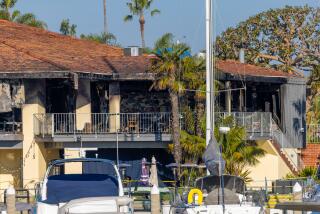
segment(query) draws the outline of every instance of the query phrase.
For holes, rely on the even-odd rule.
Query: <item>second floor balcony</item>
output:
[[[117,114],[101,113],[64,113],[42,114],[35,114],[34,118],[35,136],[38,141],[63,142],[72,142],[79,141],[79,139],[84,142],[143,142],[171,142],[171,113],[162,112],[160,113],[121,113]]]
[[[106,142],[112,143],[117,142],[124,142],[128,143],[133,142],[157,143],[157,146],[164,142],[163,149],[166,144],[171,142],[172,138],[171,134],[172,132],[171,113],[165,112],[158,113],[121,113],[117,114],[101,113],[68,113],[34,114],[34,132],[37,141],[62,143],[75,142],[97,142],[96,147],[101,147],[101,143]],[[272,117],[272,114],[268,112],[237,112],[225,113],[216,113],[216,121],[222,118],[226,118],[231,116],[236,124],[245,128],[247,135],[247,140],[258,140],[275,139],[281,148],[294,148],[299,147],[300,143],[290,139],[282,131]],[[183,130],[184,118],[182,113],[180,124]],[[133,149],[136,145],[134,144],[129,144]],[[93,143],[88,146],[94,146]]]

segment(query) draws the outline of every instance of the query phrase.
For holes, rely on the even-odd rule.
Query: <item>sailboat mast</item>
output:
[[[213,83],[212,78],[213,78],[212,71],[212,0],[205,0],[206,2],[206,145],[208,145],[210,140],[211,140],[211,136],[213,132],[213,126],[212,115],[213,113],[212,108],[213,104],[212,95],[211,95],[213,87],[212,86]]]

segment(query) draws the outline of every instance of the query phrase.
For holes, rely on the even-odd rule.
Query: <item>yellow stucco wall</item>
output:
[[[21,185],[22,162],[22,150],[18,150],[18,149],[14,150],[8,149],[4,149],[6,150],[0,150],[0,189],[5,189],[9,187],[9,186],[20,187]]]
[[[46,151],[44,147],[44,143],[40,142],[41,143],[36,142],[34,138],[34,122],[33,118],[34,114],[39,113],[45,113],[45,80],[25,80],[26,96],[26,102],[22,109],[23,133],[24,137],[23,144],[23,186],[26,188],[34,188],[35,183],[41,181],[45,173],[47,165],[46,162]]]
[[[65,173],[68,174],[82,174],[82,164],[80,163],[66,163],[65,166]],[[80,149],[71,149],[65,148],[67,149],[64,149],[65,158],[67,159],[74,158],[79,158],[80,156]]]
[[[284,161],[282,159],[273,146],[271,142],[272,141],[266,140],[268,141],[258,141],[258,146],[266,151],[266,155],[264,157],[260,158],[259,157],[259,162],[256,166],[252,167],[248,167],[248,168],[251,172],[249,176],[254,180],[254,181],[248,184],[249,187],[264,187],[265,185],[265,178],[267,178],[268,182],[268,186],[271,186],[271,181],[273,180],[280,179],[284,177],[289,173],[291,173],[291,171]]]
[[[44,112],[44,108],[37,104],[26,104],[23,108],[22,114],[23,122],[24,137],[23,146],[23,171],[24,187],[33,187],[35,183],[40,181],[43,176],[45,172],[46,166],[45,156],[44,152],[45,150],[42,143],[35,142],[34,138],[33,123],[33,119],[32,115],[35,113],[39,113]]]

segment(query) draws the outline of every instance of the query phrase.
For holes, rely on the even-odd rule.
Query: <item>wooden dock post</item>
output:
[[[16,193],[14,188],[13,187],[9,187],[6,191],[6,200],[7,214],[15,214],[16,212]]]

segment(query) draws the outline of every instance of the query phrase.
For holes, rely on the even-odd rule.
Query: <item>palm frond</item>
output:
[[[11,21],[14,21],[17,17],[21,16],[21,12],[18,10],[14,10],[11,15]]]
[[[132,15],[128,15],[124,17],[124,21],[126,22],[131,21],[133,20],[133,16]]]
[[[156,9],[155,9],[151,11],[151,16],[157,15],[160,14],[160,10]]]

